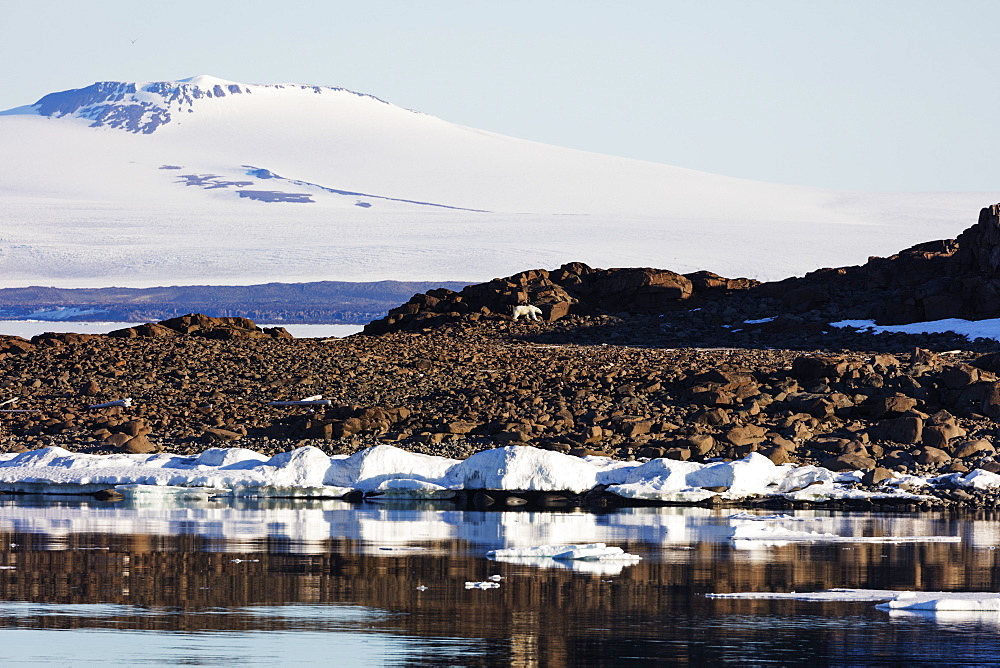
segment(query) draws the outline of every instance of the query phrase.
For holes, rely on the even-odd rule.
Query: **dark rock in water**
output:
[[[477,491],[472,498],[472,504],[475,509],[486,509],[496,505],[496,497],[481,491]]]
[[[124,500],[125,496],[120,492],[114,489],[104,489],[106,490],[101,490],[93,494],[94,498],[100,501],[105,501],[116,502]]]

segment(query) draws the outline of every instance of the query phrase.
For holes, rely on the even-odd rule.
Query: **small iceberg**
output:
[[[636,562],[642,559],[637,555],[627,553],[620,547],[609,547],[604,543],[592,543],[590,544],[560,545],[547,545],[519,548],[511,548],[488,551],[486,557],[496,560],[548,558],[558,560],[608,561],[631,561]]]
[[[927,592],[859,589],[831,589],[826,591],[808,593],[752,592],[717,593],[706,594],[706,598],[719,599],[769,600],[788,600],[818,602],[878,602],[877,609],[894,612],[901,611],[913,611],[929,613],[954,613],[959,612],[1000,614],[1000,592],[949,592],[935,591]]]

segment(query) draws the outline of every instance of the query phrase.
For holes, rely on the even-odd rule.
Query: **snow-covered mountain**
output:
[[[853,193],[740,180],[677,167],[550,146],[460,126],[345,89],[297,84],[251,85],[199,76],[174,82],[104,82],[44,96],[37,103],[0,113],[0,287],[33,284],[100,286],[326,280],[481,280],[533,267],[553,267],[572,259],[598,266],[657,266],[683,271],[709,269],[723,274],[775,279],[825,266],[855,263],[929,239],[953,236],[973,222],[980,207],[1000,200],[1000,193]]]

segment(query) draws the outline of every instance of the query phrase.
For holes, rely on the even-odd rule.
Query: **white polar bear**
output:
[[[531,320],[538,320],[542,313],[541,309],[536,306],[528,304],[530,305],[518,305],[512,307],[512,319],[516,320],[522,316],[524,316]]]

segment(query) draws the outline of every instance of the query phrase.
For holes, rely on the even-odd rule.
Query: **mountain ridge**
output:
[[[206,75],[199,75],[174,81],[137,82],[100,81],[85,87],[46,94],[35,103],[0,113],[34,113],[47,117],[72,116],[91,121],[90,127],[109,127],[135,133],[150,134],[172,121],[172,113],[192,111],[196,100],[205,100],[243,94],[252,94],[255,89],[274,89],[297,88],[318,93],[329,92],[346,93],[390,104],[374,96],[338,87],[297,84],[243,84]]]

